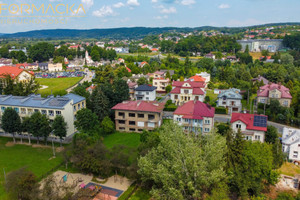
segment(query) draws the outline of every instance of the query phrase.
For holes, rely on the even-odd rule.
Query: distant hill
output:
[[[72,29],[60,29],[40,30],[36,30],[32,31],[15,33],[11,34],[0,34],[0,38],[49,38],[53,39],[58,38],[62,39],[63,38],[94,38],[99,39],[103,38],[120,39],[135,39],[142,38],[148,35],[155,35],[167,32],[189,32],[197,30],[198,31],[206,31],[215,30],[220,31],[224,33],[236,33],[244,31],[248,28],[253,28],[267,26],[292,25],[299,25],[300,23],[275,23],[273,24],[269,24],[252,26],[248,27],[215,27],[207,26],[192,28],[182,28],[174,27],[154,28],[140,27],[126,28],[122,28],[100,29],[80,30]]]

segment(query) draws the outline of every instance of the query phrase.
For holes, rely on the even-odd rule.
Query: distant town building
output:
[[[144,84],[146,85],[141,85],[136,88],[135,91],[135,99],[140,100],[148,101],[152,101],[156,100],[156,91],[157,87],[153,87],[155,86]]]
[[[48,63],[48,71],[50,72],[54,72],[63,71],[63,68],[62,63],[58,63],[54,64],[50,63],[49,65]]]
[[[264,142],[265,140],[265,133],[267,130],[267,116],[261,115],[252,114],[238,113],[232,113],[231,122],[230,120],[232,130],[237,133],[240,128],[241,132],[242,133],[246,140],[257,141]]]
[[[125,101],[118,104],[111,109],[115,111],[115,123],[117,131],[132,132],[141,132],[144,130],[150,131],[161,126],[163,122],[162,118],[163,116],[164,103],[151,102],[143,101]]]
[[[228,109],[228,114],[230,114],[234,112],[241,112],[242,108],[242,105],[241,100],[243,99],[240,93],[240,90],[238,89],[232,88],[230,89],[221,91],[219,95],[218,96],[218,107],[224,107]]]
[[[86,87],[86,91],[88,91],[91,95],[92,93],[96,88],[96,85],[93,84],[87,88]]]
[[[263,81],[263,84],[266,85],[270,82],[265,78],[264,77],[259,75],[257,78],[254,78],[250,80],[253,82],[259,82]]]
[[[135,100],[135,90],[138,86],[139,85],[135,82],[128,82],[129,92],[130,98],[131,100]]]
[[[237,42],[241,45],[242,49],[242,51],[245,51],[246,47],[248,46],[250,52],[260,52],[263,50],[267,50],[270,52],[275,52],[283,48],[283,40],[281,39],[253,39],[249,40],[237,40]]]
[[[38,66],[41,71],[48,71],[48,63],[38,63]]]
[[[189,101],[176,109],[173,116],[173,120],[183,127],[184,130],[189,132],[191,131],[196,133],[197,134],[202,133],[206,133],[211,132],[214,126],[214,120],[215,108],[212,107],[207,104],[203,103],[199,101]]]
[[[285,107],[290,107],[291,101],[292,101],[292,97],[290,93],[289,89],[282,85],[281,84],[269,83],[259,88],[258,92],[257,93],[257,101],[258,103],[262,103],[269,104],[271,99],[276,99],[281,103],[279,104]]]
[[[169,85],[170,81],[167,77],[167,79],[161,78],[154,78],[153,80],[153,84],[156,88],[157,86],[157,92],[161,92],[162,93],[166,92],[166,87]]]

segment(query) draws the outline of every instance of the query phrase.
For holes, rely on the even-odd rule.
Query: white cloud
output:
[[[126,5],[124,3],[120,2],[119,2],[115,4],[114,3],[113,7],[118,8],[124,7]]]
[[[100,9],[93,12],[93,16],[100,17],[112,16],[116,15],[116,14],[111,7],[112,6],[104,6],[100,8]]]
[[[159,20],[168,19],[168,15],[163,15],[165,16],[158,16],[154,17],[154,19]]]
[[[159,1],[157,0],[151,0],[152,3],[157,3]]]
[[[128,0],[127,3],[127,5],[132,6],[138,6],[141,4],[137,1],[139,0]]]
[[[230,5],[228,4],[221,4],[217,7],[220,9],[226,9],[230,8]]]
[[[160,12],[166,14],[178,13],[177,12],[177,11],[175,7],[172,7],[166,8],[163,6],[159,7],[161,8]]]
[[[83,6],[88,9],[92,6],[94,5],[94,0],[81,0],[81,3],[85,5]]]
[[[185,6],[191,5],[196,3],[196,1],[194,0],[182,0],[181,3],[183,5],[187,5]]]

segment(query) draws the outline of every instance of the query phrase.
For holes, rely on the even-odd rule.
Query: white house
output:
[[[240,94],[240,90],[238,89],[232,88],[227,90],[221,91],[221,92],[218,96],[218,107],[224,107],[228,109],[228,113],[230,114],[234,112],[241,112],[242,108],[242,102],[241,104],[242,97]]]
[[[252,114],[236,113],[232,113],[231,122],[231,127],[234,132],[238,132],[239,128],[240,129],[246,140],[257,141],[264,142],[265,140],[265,133],[267,130],[267,116],[261,115]]]
[[[156,89],[158,88],[150,85],[144,84],[146,85],[141,85],[135,89],[135,99],[137,100],[152,101],[156,100]]]
[[[291,160],[296,163],[299,164],[300,160],[300,130],[298,129],[294,129],[285,127],[283,128],[282,143],[282,148],[283,152],[287,153],[289,161],[290,160]],[[297,162],[295,162],[296,160]]]
[[[205,83],[208,84],[209,83],[211,79],[211,75],[209,73],[205,72],[201,72],[200,74],[195,74],[204,78],[205,78]]]

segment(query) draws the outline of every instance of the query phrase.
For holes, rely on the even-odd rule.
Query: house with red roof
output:
[[[167,72],[165,71],[156,71],[153,73],[148,73],[147,75],[151,78],[165,78]]]
[[[292,101],[292,97],[290,93],[289,89],[279,83],[280,84],[270,83],[259,88],[259,89],[257,92],[257,102],[267,104],[269,104],[271,99],[276,99],[281,103],[279,104],[285,107],[290,107],[291,101]]]
[[[205,83],[206,81],[206,79],[200,76],[196,75],[191,77],[188,79],[188,80],[196,82],[200,82]]]
[[[19,67],[4,66],[2,67],[0,67],[0,78],[4,78],[8,75],[13,79],[23,82],[27,82],[31,80],[34,76],[34,74],[33,72],[29,72],[23,69],[17,68]]]
[[[140,133],[144,130],[150,131],[161,126],[163,122],[163,115],[164,103],[159,103],[155,101],[144,101],[140,100],[138,101],[125,101],[116,105],[111,109],[115,111],[115,123],[117,131],[128,132],[136,132]]]
[[[203,102],[206,93],[205,92],[205,83],[199,82],[194,82],[189,80],[187,81],[174,81],[172,85],[172,90],[170,93],[172,102],[176,104],[177,105],[181,105],[189,101],[194,100]]]
[[[206,133],[211,132],[214,126],[214,120],[215,108],[214,108],[207,104],[203,103],[199,101],[189,101],[184,104],[176,109],[173,116],[173,120],[183,127],[184,130],[188,132],[194,132],[197,134],[202,133]]]
[[[159,50],[157,48],[153,48],[150,50],[154,53],[158,52]]]
[[[232,130],[237,133],[239,129],[245,138],[247,140],[264,142],[265,140],[265,134],[267,130],[267,116],[263,115],[252,114],[238,113],[232,113],[231,122],[230,120]]]
[[[95,88],[96,90],[96,85],[93,84],[87,88],[86,87],[86,91],[88,91],[91,95],[93,91]]]

